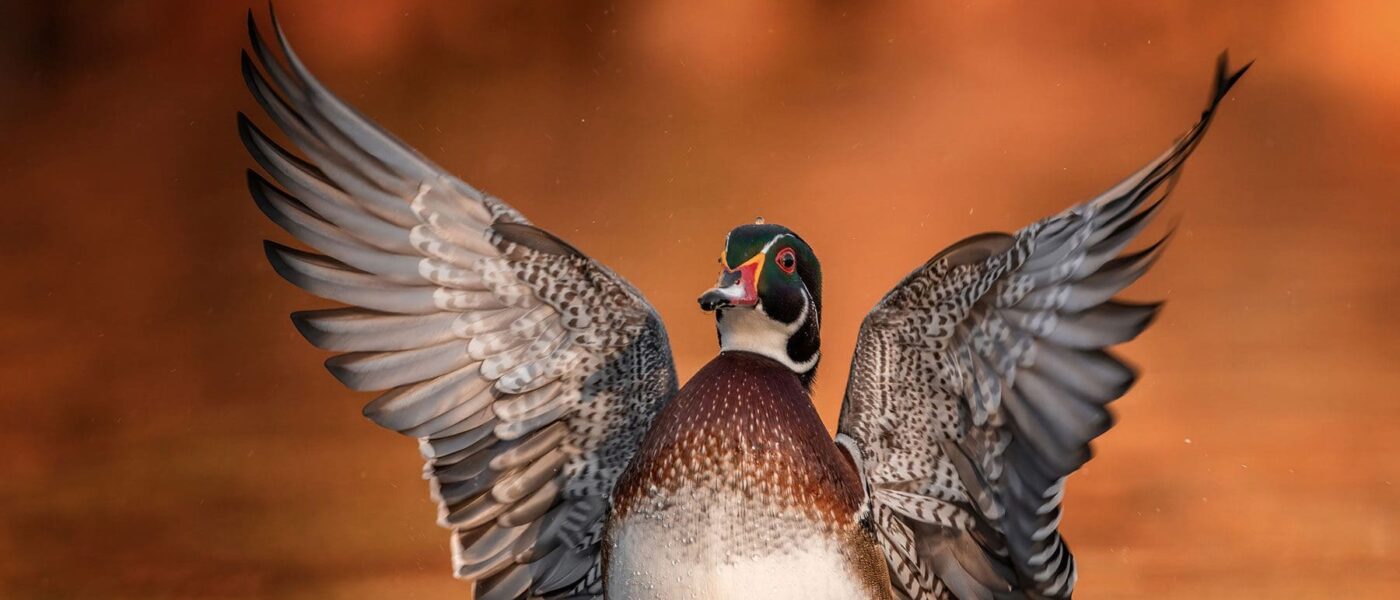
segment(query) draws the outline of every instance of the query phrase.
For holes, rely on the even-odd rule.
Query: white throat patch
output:
[[[731,308],[721,309],[718,323],[721,351],[744,351],[765,356],[781,363],[798,374],[803,374],[815,367],[821,352],[816,352],[808,359],[799,363],[790,358],[787,352],[788,341],[806,322],[811,303],[808,298],[798,319],[792,324],[785,324],[771,318],[764,312],[761,303],[753,308]]]

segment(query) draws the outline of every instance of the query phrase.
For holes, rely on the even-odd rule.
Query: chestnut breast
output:
[[[864,493],[856,472],[831,439],[798,376],[774,360],[746,352],[723,352],[699,371],[656,418],[634,460],[614,490],[614,518],[624,517],[646,497],[670,496],[685,488],[701,488],[710,494],[737,495],[754,504],[783,512],[796,511],[813,520],[845,525],[859,509]]]

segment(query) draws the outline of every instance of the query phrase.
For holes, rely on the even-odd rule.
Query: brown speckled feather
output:
[[[240,115],[239,125],[246,147],[277,185],[250,172],[248,184],[265,215],[320,254],[269,244],[267,255],[280,275],[313,294],[352,306],[298,313],[292,319],[310,342],[324,349],[345,353],[326,361],[331,373],[352,389],[384,391],[363,410],[373,422],[418,439],[440,524],[451,529],[454,575],[472,582],[477,600],[601,596],[600,547],[610,493],[657,411],[676,391],[677,383],[665,329],[645,299],[619,276],[528,221],[506,203],[472,188],[389,135],[323,87],[299,60],[277,26],[276,37],[285,65],[264,41],[249,17],[253,56],[243,55],[244,78],[259,104],[307,159],[297,158]]]
[[[887,554],[897,594],[909,598],[1069,598],[1076,580],[1075,562],[1058,530],[1065,478],[1090,458],[1089,443],[1113,424],[1106,404],[1124,394],[1136,378],[1134,371],[1105,350],[1133,338],[1150,324],[1158,305],[1136,305],[1111,301],[1112,296],[1144,274],[1161,252],[1161,240],[1136,254],[1118,256],[1158,211],[1187,157],[1199,144],[1222,98],[1245,70],[1230,71],[1222,55],[1210,103],[1198,123],[1161,156],[1101,196],[1026,227],[1015,234],[981,234],[955,244],[906,277],[867,316],[859,335],[837,435],[854,439],[872,492],[879,536]]]

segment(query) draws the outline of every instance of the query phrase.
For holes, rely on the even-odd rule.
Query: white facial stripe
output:
[[[784,237],[790,237],[793,235],[789,233],[781,233],[773,238],[763,246],[761,252],[765,254],[768,253],[772,246],[780,239]]]
[[[791,233],[780,233],[774,237],[762,247],[760,251],[754,255],[763,254],[767,254],[774,244],[780,239],[784,237],[792,237]],[[725,268],[729,268],[727,257],[730,239],[732,235],[732,231],[726,235],[725,244],[724,246],[725,250],[721,254],[721,263]]]

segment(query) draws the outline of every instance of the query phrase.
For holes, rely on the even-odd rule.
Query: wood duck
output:
[[[810,400],[809,391],[820,355],[821,270],[815,254],[804,240],[785,227],[759,223],[735,228],[726,239],[719,284],[699,297],[701,308],[715,312],[721,353],[703,368],[658,412],[629,466],[615,486],[605,549],[608,598],[890,598],[890,585],[884,556],[871,524],[864,486],[855,464],[833,442]]]
[[[861,326],[835,440],[828,435],[809,398],[820,357],[822,270],[812,247],[792,229],[762,222],[736,227],[724,241],[718,284],[699,296],[700,307],[715,314],[721,352],[680,389],[664,325],[636,288],[503,202],[457,179],[366,119],[315,81],[273,21],[284,64],[265,43],[248,15],[253,58],[243,53],[244,79],[268,116],[306,157],[282,149],[240,113],[239,128],[246,147],[275,183],[249,171],[249,187],[262,212],[316,253],[267,242],[267,256],[278,273],[298,287],[348,306],[294,313],[292,322],[314,346],[337,352],[325,365],[348,388],[384,391],[363,410],[373,422],[418,439],[440,524],[451,530],[452,567],[479,599],[554,598],[673,599],[793,598],[878,599],[1069,598],[1075,588],[1075,563],[1058,530],[1066,477],[1090,458],[1089,443],[1112,424],[1105,404],[1127,392],[1136,373],[1105,349],[1143,332],[1160,307],[1111,299],[1150,268],[1163,243],[1120,256],[1155,215],[1226,93],[1240,76],[1221,56],[1210,101],[1201,119],[1163,154],[1103,194],[1010,234],[984,233],[953,244],[910,273],[875,306]]]

